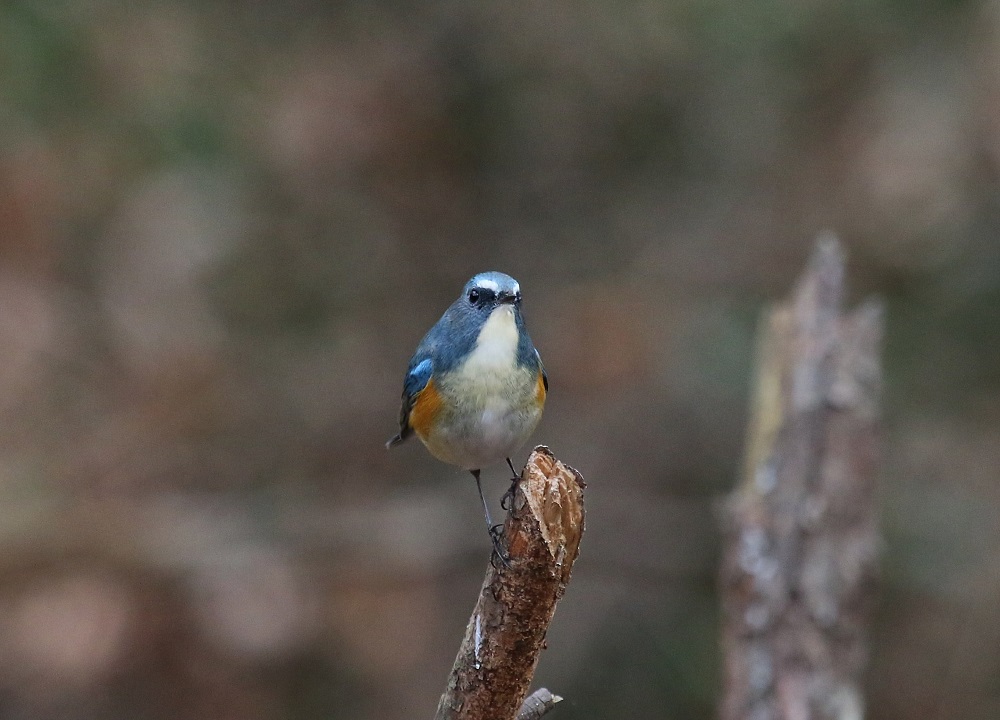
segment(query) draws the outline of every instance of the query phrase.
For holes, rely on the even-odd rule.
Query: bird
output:
[[[521,311],[522,295],[517,280],[496,270],[476,274],[465,285],[462,292],[420,342],[409,363],[403,384],[398,433],[385,444],[392,449],[415,434],[434,458],[466,470],[475,478],[494,552],[506,566],[509,558],[503,543],[501,526],[493,524],[480,480],[481,468],[505,460],[514,476],[501,506],[513,497],[519,478],[510,457],[526,442],[540,421],[548,391],[548,378],[540,356],[527,331]]]

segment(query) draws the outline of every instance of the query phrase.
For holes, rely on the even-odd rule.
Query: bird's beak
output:
[[[515,294],[510,292],[502,291],[498,294],[497,299],[499,304],[515,304],[517,298]]]

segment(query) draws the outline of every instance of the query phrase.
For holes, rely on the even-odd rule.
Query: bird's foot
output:
[[[497,565],[497,561],[506,569],[510,569],[510,556],[505,541],[503,531],[503,524],[497,524],[489,527],[489,532],[493,546],[493,550],[491,554],[491,563],[496,569],[500,569]]]
[[[501,498],[501,507],[506,511],[510,511],[513,507],[513,502],[516,492],[518,484],[521,478],[519,473],[515,469],[510,458],[506,458],[506,462],[512,473],[511,485]]]
[[[503,510],[508,511],[513,510],[513,503],[520,480],[520,477],[513,477],[511,480],[511,484],[508,490],[501,496],[500,504]]]

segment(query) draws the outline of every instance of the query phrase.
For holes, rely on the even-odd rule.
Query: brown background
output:
[[[436,462],[415,444],[387,454],[405,364],[417,341],[475,271],[501,269],[521,281],[528,323],[552,379],[548,407],[536,437],[588,478],[588,526],[574,580],[553,624],[537,680],[567,697],[558,718],[711,718],[718,686],[715,506],[739,473],[756,317],[767,300],[785,295],[820,230],[835,229],[849,250],[853,301],[876,291],[888,302],[883,492],[884,574],[870,678],[870,719],[1000,717],[1000,241],[1000,5],[994,2],[638,0],[634,2],[152,2],[84,2],[5,2],[0,26],[0,717],[32,719],[410,718],[431,716],[482,576],[489,550],[471,478]],[[484,473],[491,497],[502,494],[507,473],[499,466]]]

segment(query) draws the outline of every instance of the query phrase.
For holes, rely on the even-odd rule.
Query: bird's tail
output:
[[[398,434],[388,440],[385,445],[386,449],[390,449],[400,444],[406,440],[408,436],[402,433],[398,433]]]

